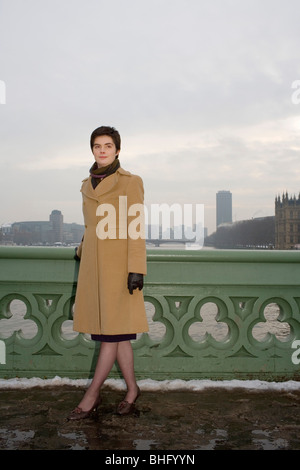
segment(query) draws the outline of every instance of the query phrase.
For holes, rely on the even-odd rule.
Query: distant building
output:
[[[11,238],[12,242],[18,245],[25,245],[48,244],[52,244],[51,227],[48,221],[23,221],[21,222],[17,222],[12,224],[11,234]]]
[[[74,223],[63,223],[63,214],[58,210],[53,210],[50,215],[49,221],[26,221],[16,222],[8,226],[2,226],[0,232],[0,244],[34,245],[76,244],[80,243],[84,232],[84,226]]]
[[[297,199],[296,197],[289,198],[288,193],[282,195],[282,198],[279,196],[275,198],[275,248],[284,250],[287,249],[295,249],[300,247],[300,194]]]
[[[220,190],[216,195],[216,225],[217,227],[222,224],[225,223],[232,223],[232,195],[230,191]]]
[[[51,243],[58,243],[58,242],[62,243],[63,241],[63,216],[60,210],[53,210],[51,214],[50,213],[51,234],[53,238]]]

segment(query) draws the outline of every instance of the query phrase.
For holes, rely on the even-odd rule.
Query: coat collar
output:
[[[98,200],[100,196],[110,191],[117,183],[119,181],[120,175],[131,175],[131,173],[127,171],[122,168],[118,168],[116,172],[109,176],[103,179],[99,185],[94,189],[91,183],[91,176],[83,180],[83,183],[81,188],[81,192],[86,196],[92,199]]]

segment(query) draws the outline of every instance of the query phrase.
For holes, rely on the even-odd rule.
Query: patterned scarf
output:
[[[116,158],[113,163],[107,166],[98,168],[97,163],[95,162],[90,169],[90,173],[92,185],[94,189],[95,189],[100,182],[106,177],[116,172],[116,170],[120,167],[120,163],[118,158]]]

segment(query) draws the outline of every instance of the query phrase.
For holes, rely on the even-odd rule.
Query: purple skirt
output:
[[[91,339],[95,341],[108,342],[120,342],[124,341],[135,340],[136,338],[136,334],[132,334],[112,335],[98,335],[92,334],[91,337]]]

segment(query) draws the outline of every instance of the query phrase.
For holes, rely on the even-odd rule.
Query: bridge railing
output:
[[[135,356],[135,370],[138,378],[167,379],[227,379],[298,380],[300,375],[300,252],[263,251],[199,250],[194,251],[153,249],[148,251],[148,272],[145,282],[144,293],[150,328],[149,333],[140,335],[133,344]],[[88,336],[72,332],[72,316],[79,263],[73,260],[74,251],[70,248],[18,247],[0,247],[0,378],[35,377],[48,378],[56,376],[75,378],[90,377],[93,373],[99,345]],[[120,377],[118,368],[114,367],[110,377]]]

